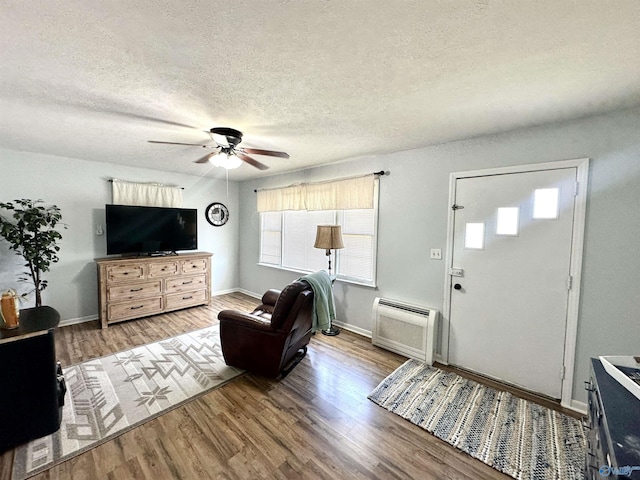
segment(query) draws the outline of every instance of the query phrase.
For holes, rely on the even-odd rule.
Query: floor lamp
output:
[[[328,258],[328,271],[333,286],[333,284],[331,260],[331,250],[345,248],[342,240],[341,227],[340,225],[317,225],[317,233],[314,248],[326,249],[326,255]],[[334,336],[339,334],[340,330],[331,323],[328,329],[321,331],[325,335]]]

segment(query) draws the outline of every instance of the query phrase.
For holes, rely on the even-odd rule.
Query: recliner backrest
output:
[[[308,283],[300,281],[294,281],[285,287],[278,298],[271,319],[271,325],[273,329],[280,329],[284,327],[287,322],[287,319],[296,317],[300,308],[304,305],[304,297],[296,305],[300,292],[311,288]]]

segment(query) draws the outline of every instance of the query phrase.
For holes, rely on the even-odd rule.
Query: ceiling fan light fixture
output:
[[[241,131],[226,127],[214,127],[209,130],[210,136],[215,145],[173,142],[149,140],[150,143],[177,145],[197,146],[214,152],[205,154],[193,162],[200,164],[210,163],[217,167],[225,168],[226,170],[235,169],[244,163],[264,171],[270,167],[253,158],[249,154],[268,156],[283,158],[289,158],[289,154],[283,152],[253,148],[239,148],[238,146],[242,140],[243,135]]]
[[[214,166],[224,168],[228,170],[237,168],[244,162],[235,155],[224,152],[219,152],[211,155],[209,159]]]

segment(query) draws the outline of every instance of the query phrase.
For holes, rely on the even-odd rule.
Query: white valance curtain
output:
[[[257,206],[258,212],[295,210],[305,210],[305,204],[302,189],[302,185],[294,185],[281,188],[265,190],[259,190],[257,193]]]
[[[183,207],[183,192],[181,187],[170,186],[154,183],[136,183],[113,179],[112,182],[112,204],[147,206],[172,207]]]
[[[304,183],[281,188],[261,190],[257,191],[257,212],[293,210],[307,210],[311,211],[328,210],[370,209],[374,207],[374,191],[375,173],[370,175],[315,183]]]

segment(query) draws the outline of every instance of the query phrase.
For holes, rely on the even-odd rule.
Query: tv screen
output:
[[[197,209],[173,208],[122,205],[115,205],[107,204],[105,208],[106,212],[106,224],[107,254],[146,254],[175,252],[179,250],[192,250],[197,249]]]

